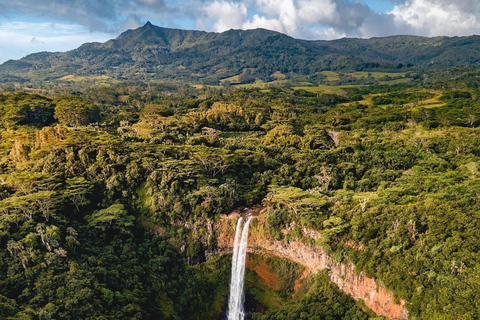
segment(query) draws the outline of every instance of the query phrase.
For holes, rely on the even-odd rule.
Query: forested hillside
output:
[[[286,88],[220,90],[208,87],[200,88],[146,84],[114,84],[108,87],[88,87],[74,92],[29,94],[20,92],[0,93],[0,315],[1,319],[221,319],[224,312],[230,260],[215,257],[206,262],[205,252],[217,248],[208,225],[239,207],[261,205],[269,208],[265,213],[268,234],[279,241],[312,241],[303,233],[305,229],[318,231],[323,235],[315,244],[328,250],[338,261],[350,261],[369,276],[377,279],[406,302],[411,319],[474,319],[479,317],[480,285],[479,253],[480,135],[480,113],[476,73],[455,69],[443,74],[431,73],[411,84],[339,87],[329,94],[314,86],[305,90]],[[322,273],[294,295],[292,277],[298,277],[298,269],[284,262],[271,262],[285,282],[277,291],[253,286],[248,291],[253,319],[315,319],[367,319],[369,311],[337,290]]]
[[[464,37],[442,37],[430,38],[407,36],[365,39],[343,39],[331,41],[314,41],[298,40],[280,33],[263,29],[249,30],[231,30],[219,33],[161,28],[148,23],[140,28],[124,32],[116,38],[103,43],[87,43],[77,49],[63,53],[42,52],[30,55],[20,60],[10,60],[0,66],[0,82],[32,82],[38,85],[46,81],[64,82],[79,81],[83,77],[107,79],[111,81],[138,80],[165,80],[191,83],[218,84],[222,82],[251,83],[257,80],[268,82],[286,78],[298,83],[307,81],[317,84],[327,79],[321,71],[422,71],[426,69],[443,69],[456,66],[479,65],[480,38],[476,36]]]

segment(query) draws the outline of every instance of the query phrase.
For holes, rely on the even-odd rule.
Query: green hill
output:
[[[444,68],[462,65],[479,65],[480,36],[427,38],[410,36],[396,36],[383,38],[361,39],[342,39],[331,41],[315,41],[299,40],[277,32],[262,29],[248,30],[231,30],[221,33],[161,28],[148,23],[141,28],[126,31],[116,38],[103,43],[87,43],[74,50],[63,53],[53,53],[43,52],[30,55],[20,60],[10,60],[0,66],[0,82],[8,82],[47,81],[60,79],[66,76],[106,76],[119,80],[134,80],[169,79],[182,82],[217,84],[220,80],[236,76],[239,83],[248,83],[258,79],[266,81],[274,80],[272,74],[278,71],[290,78],[300,77],[309,81],[319,77],[319,72],[328,70],[341,71],[389,71],[401,69],[424,68]]]

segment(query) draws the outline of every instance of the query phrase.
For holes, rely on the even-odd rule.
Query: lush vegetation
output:
[[[335,285],[330,282],[326,272],[322,272],[316,277],[314,285],[311,286],[306,294],[301,299],[289,303],[279,308],[274,308],[266,314],[254,314],[252,319],[259,320],[295,320],[299,319],[306,320],[320,320],[327,319],[332,320],[336,319],[343,320],[365,320],[369,317],[356,306],[354,300],[341,292]]]
[[[229,260],[219,259],[204,263],[207,251],[216,249],[214,224],[220,215],[239,207],[263,203],[267,208],[268,235],[282,241],[297,239],[325,247],[339,262],[346,258],[369,275],[382,281],[399,298],[406,300],[410,316],[419,319],[474,319],[480,317],[479,218],[480,105],[474,72],[469,77],[465,69],[450,70],[451,82],[429,78],[412,84],[343,88],[334,93],[309,92],[287,88],[262,90],[225,90],[146,84],[124,84],[84,89],[64,95],[52,89],[50,94],[0,93],[0,317],[10,319],[196,319],[218,317],[224,305]],[[322,273],[306,294],[291,299],[294,268],[279,263],[277,267],[293,271],[282,274],[284,284],[278,291],[281,306],[255,310],[254,319],[315,319],[363,319],[367,317],[352,301],[338,292]],[[309,228],[320,232],[322,236],[316,243],[306,232]],[[250,296],[266,297],[254,289]]]

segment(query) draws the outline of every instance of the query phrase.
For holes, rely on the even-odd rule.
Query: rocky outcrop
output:
[[[367,306],[377,314],[393,320],[403,320],[408,318],[407,310],[405,308],[405,302],[401,300],[396,303],[392,292],[386,289],[384,286],[374,279],[367,277],[363,272],[357,273],[353,264],[349,262],[344,262],[340,263],[333,260],[328,253],[319,246],[306,244],[299,241],[292,241],[288,243],[269,239],[263,229],[265,225],[261,218],[256,218],[257,222],[252,224],[249,241],[248,251],[254,253],[268,254],[282,257],[290,259],[308,268],[312,273],[316,273],[320,270],[329,269],[329,274],[331,281],[338,285],[339,288],[350,295],[356,300],[360,299],[364,301]],[[217,254],[231,252],[233,245],[235,223],[239,216],[238,213],[227,216],[223,216],[214,228],[218,247]]]

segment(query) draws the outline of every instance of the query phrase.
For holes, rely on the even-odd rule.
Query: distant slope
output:
[[[271,75],[277,70],[289,77],[300,75],[310,79],[321,70],[390,70],[415,66],[442,68],[460,65],[478,65],[480,60],[480,36],[450,38],[446,37],[428,38],[408,36],[396,36],[384,38],[360,39],[342,39],[331,41],[313,41],[299,40],[277,32],[262,29],[250,30],[231,30],[221,33],[172,29],[158,27],[148,23],[141,28],[126,31],[116,38],[103,43],[87,43],[74,50],[64,53],[51,53],[43,52],[30,55],[20,60],[10,60],[0,66],[0,82],[39,81],[56,80],[68,75],[83,76],[105,75],[120,80],[170,79],[177,81],[216,83],[222,79],[239,75],[239,82],[250,82],[257,78],[271,81]]]
[[[432,38],[412,36],[390,36],[392,37],[365,39],[343,39],[328,41],[328,45],[345,54],[353,55],[362,59],[366,59],[388,61],[392,61],[396,63],[410,64],[420,66],[440,68],[444,68],[462,65],[480,65],[480,36],[458,37],[436,37]],[[318,45],[327,41],[316,41]]]

